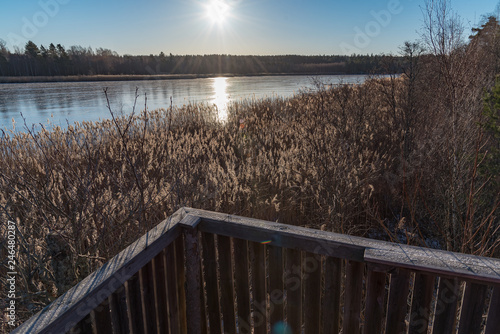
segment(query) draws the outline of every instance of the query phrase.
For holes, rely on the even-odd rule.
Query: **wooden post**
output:
[[[217,238],[219,260],[220,280],[221,306],[224,324],[224,333],[236,333],[235,305],[233,277],[233,270],[231,256],[231,241],[229,237],[219,235]]]
[[[493,292],[491,297],[486,326],[485,334],[497,334],[500,327],[500,286],[496,285],[493,289]]]
[[[165,251],[161,251],[153,260],[154,291],[155,303],[155,307],[157,322],[157,333],[162,334],[168,334],[168,324],[169,320],[167,306],[167,283],[165,271]]]
[[[386,334],[399,334],[405,331],[406,326],[405,319],[407,312],[407,301],[409,290],[409,285],[410,271],[400,268],[391,274],[390,279],[390,287],[388,300],[386,324]]]
[[[267,325],[268,321],[267,312],[266,280],[265,261],[266,263],[265,249],[265,245],[258,243],[250,243],[250,248],[252,252],[252,259],[251,263],[252,269],[252,275],[253,283],[252,281],[253,293],[253,317],[255,334],[267,334]]]
[[[306,252],[302,263],[302,270],[304,290],[304,328],[306,333],[319,333],[320,327],[320,318],[321,312],[320,308],[321,304],[321,259],[320,255]]]
[[[156,317],[154,307],[155,307],[154,300],[154,290],[153,273],[153,269],[152,262],[150,262],[139,271],[139,278],[141,290],[141,301],[142,307],[143,325],[144,333],[147,334],[154,333],[157,327],[156,322]]]
[[[110,311],[108,299],[103,302],[97,308],[90,313],[93,330],[94,334],[107,334],[112,333],[112,327]]]
[[[481,333],[481,326],[487,286],[474,283],[467,282],[465,288],[464,294],[462,302],[458,334],[477,334]]]
[[[167,248],[165,254],[165,266],[166,270],[167,290],[167,295],[168,313],[170,333],[180,333],[179,316],[179,307],[178,294],[177,271],[175,258],[176,252],[174,244],[170,244]],[[182,267],[185,265],[182,263]]]
[[[187,316],[186,293],[185,287],[186,283],[186,273],[185,266],[187,262],[184,245],[185,243],[184,236],[182,233],[175,242],[175,261],[176,269],[177,295],[179,314],[179,329],[181,334],[187,334]]]
[[[270,307],[270,324],[272,329],[275,324],[279,322],[284,322],[284,313],[283,309],[284,301],[283,276],[283,252],[281,247],[275,246],[268,246],[269,252],[269,285]]]
[[[301,333],[302,329],[302,280],[301,269],[302,265],[301,258],[301,251],[297,249],[286,249],[285,268],[286,268],[285,275],[285,286],[287,295],[286,308],[287,323],[291,328],[292,333]]]
[[[250,314],[249,267],[248,256],[248,243],[246,240],[238,239],[233,239],[234,251],[234,262],[235,266],[234,270],[235,280],[235,288],[237,304],[238,324],[238,332],[241,333],[248,334],[252,333]]]
[[[217,260],[216,256],[214,235],[207,233],[201,233],[203,261],[204,272],[203,276],[205,284],[206,292],[210,333],[219,334],[222,332],[221,321],[221,317],[219,301],[218,286],[217,282],[218,278],[217,273]]]
[[[128,326],[129,322],[126,307],[126,302],[125,289],[123,286],[109,296],[109,301],[111,317],[113,331],[112,329],[112,334],[126,333],[130,332]]]
[[[360,327],[361,305],[364,264],[359,262],[347,261],[346,266],[346,277],[344,299],[344,308],[343,331],[345,333],[360,333]]]
[[[186,305],[187,327],[187,334],[198,334],[202,333],[202,301],[199,297],[202,295],[201,282],[200,260],[198,234],[198,229],[193,229],[191,230],[185,230],[184,238],[185,244],[186,268],[186,282],[185,291]]]
[[[342,270],[342,259],[325,256],[325,271],[324,276],[325,284],[322,305],[323,329],[323,333],[339,333],[340,317],[340,303],[342,276],[341,278]]]
[[[409,334],[427,333],[429,322],[432,298],[434,290],[435,276],[418,272],[415,275],[415,279],[412,298],[412,304],[410,313]]]
[[[460,283],[457,278],[451,279],[440,277],[439,281],[438,292],[434,314],[434,320],[432,328],[432,334],[450,334],[455,333],[456,321],[456,316],[459,294]]]
[[[372,270],[369,269],[367,277],[365,319],[363,330],[363,334],[377,333],[381,333],[382,331],[383,318],[385,309],[385,299],[386,273]]]

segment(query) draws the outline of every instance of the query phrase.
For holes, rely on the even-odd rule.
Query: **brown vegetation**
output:
[[[218,122],[215,106],[194,105],[116,117],[98,123],[84,122],[61,129],[5,133],[0,139],[0,201],[2,223],[11,220],[17,223],[19,289],[25,309],[21,318],[38,310],[181,206],[186,206],[320,228],[348,234],[375,236],[398,242],[428,246],[432,239],[442,248],[480,255],[499,256],[499,188],[498,149],[500,141],[499,110],[489,96],[489,115],[483,115],[483,97],[494,85],[499,55],[496,38],[500,27],[495,19],[490,19],[468,43],[449,46],[438,40],[429,39],[431,53],[422,57],[419,44],[407,43],[403,51],[406,60],[402,75],[370,80],[359,86],[346,85],[330,88],[319,83],[316,91],[304,93],[292,98],[236,103],[229,107],[227,123]],[[430,8],[429,37],[456,37],[449,20],[435,22]]]

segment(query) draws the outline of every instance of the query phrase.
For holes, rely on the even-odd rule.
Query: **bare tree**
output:
[[[453,13],[449,0],[426,0],[424,10],[424,26],[422,38],[432,60],[430,70],[433,74],[428,85],[433,91],[433,99],[427,101],[429,109],[436,114],[430,138],[441,143],[430,143],[440,151],[437,155],[441,157],[443,182],[441,192],[448,204],[443,216],[446,241],[448,250],[473,251],[463,244],[464,226],[464,219],[470,219],[468,206],[472,203],[469,197],[470,193],[472,171],[477,167],[471,162],[481,144],[480,139],[480,129],[478,125],[482,112],[482,99],[484,87],[490,83],[489,66],[485,66],[479,54],[475,43],[467,43],[465,38],[463,25],[459,16]]]

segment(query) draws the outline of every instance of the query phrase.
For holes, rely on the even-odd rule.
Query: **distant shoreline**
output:
[[[187,79],[226,77],[266,76],[291,76],[295,75],[300,76],[341,75],[349,76],[356,75],[365,75],[363,74],[327,73],[262,73],[242,74],[222,73],[220,74],[171,74],[149,75],[94,75],[54,76],[0,76],[0,84],[19,83],[33,83],[56,82],[88,82],[111,81],[129,81],[152,80],[164,80]]]

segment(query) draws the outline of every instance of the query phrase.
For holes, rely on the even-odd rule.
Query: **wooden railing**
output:
[[[341,333],[500,333],[500,260],[385,242],[200,210],[183,208],[153,229],[14,331],[24,333],[216,333]]]

